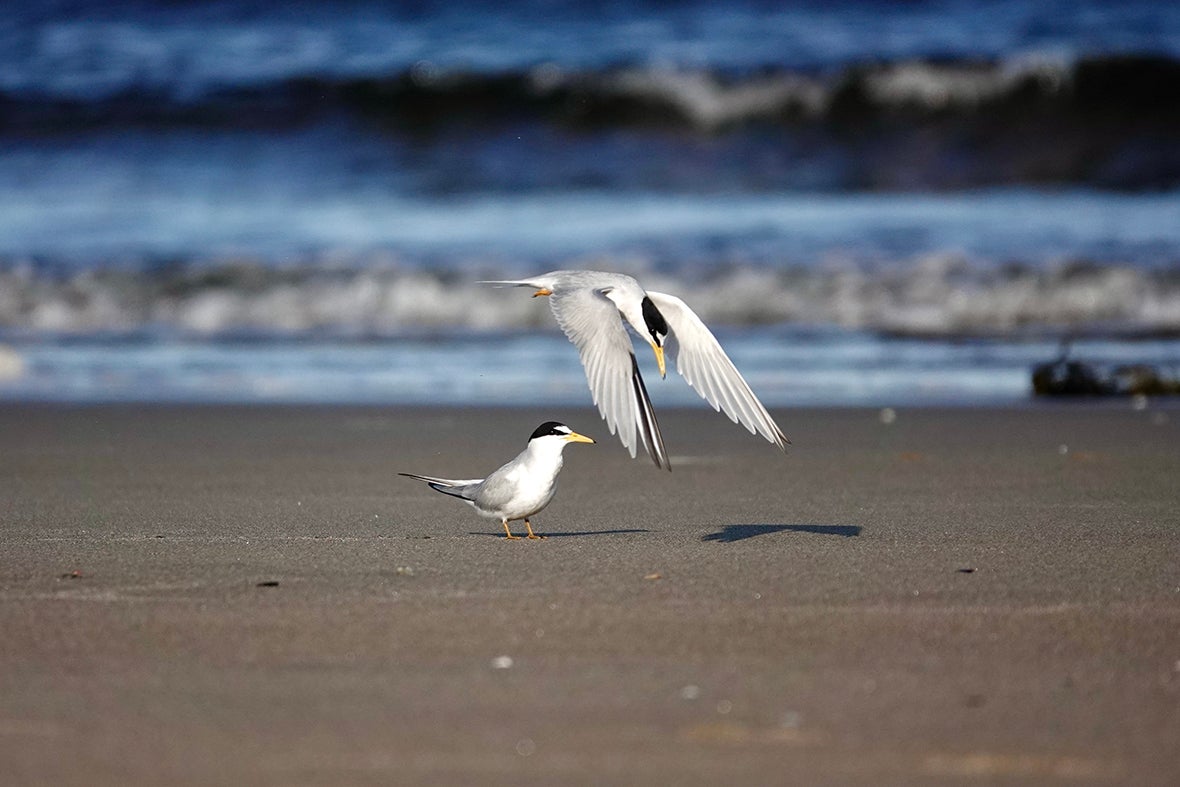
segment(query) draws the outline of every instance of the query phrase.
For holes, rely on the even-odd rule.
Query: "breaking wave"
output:
[[[497,332],[553,327],[548,310],[521,292],[492,290],[474,283],[481,278],[504,278],[504,271],[427,272],[394,264],[325,270],[322,266],[272,266],[240,262],[140,269],[57,270],[32,263],[0,264],[0,332],[8,336],[153,335],[235,338],[250,336],[363,338],[460,331]],[[886,333],[929,336],[1098,335],[1180,335],[1180,272],[1173,267],[1143,270],[1115,264],[1076,262],[1029,266],[1018,264],[978,265],[953,255],[932,255],[884,266],[829,263],[807,268],[730,267],[724,273],[667,275],[654,270],[639,274],[647,287],[679,293],[709,323],[722,326],[825,325]]]
[[[278,131],[347,121],[380,135],[409,136],[418,141],[446,142],[457,134],[496,135],[531,125],[582,134],[636,128],[649,134],[722,136],[758,152],[760,135],[773,128],[778,150],[793,150],[807,160],[869,161],[861,176],[849,172],[850,188],[962,187],[982,184],[1072,182],[1124,189],[1163,189],[1180,182],[1180,61],[1165,55],[1125,55],[1072,60],[1025,56],[992,61],[904,61],[855,65],[824,70],[680,68],[641,65],[575,71],[552,64],[494,73],[446,69],[425,62],[390,74],[338,76],[297,73],[272,82],[240,84],[143,83],[131,80],[99,95],[82,97],[44,85],[0,88],[0,135],[26,136],[92,130],[201,128]]]
[[[144,82],[134,74],[104,90],[78,95],[68,88],[51,84],[6,86],[0,93],[4,127],[144,123],[291,124],[342,110],[418,128],[475,121],[539,118],[570,125],[667,125],[712,130],[759,121],[787,122],[805,120],[850,121],[913,114],[973,115],[978,111],[1027,112],[1067,119],[1096,114],[1111,123],[1132,122],[1120,114],[1134,109],[1138,121],[1180,119],[1180,61],[1164,55],[1112,55],[1072,59],[1025,55],[1001,60],[912,60],[854,65],[825,70],[684,68],[642,65],[579,70],[552,64],[492,73],[440,67],[424,60],[402,71],[374,75],[330,76],[314,73],[288,75],[275,81],[195,86],[181,79]]]

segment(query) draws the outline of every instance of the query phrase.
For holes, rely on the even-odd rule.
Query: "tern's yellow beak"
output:
[[[653,349],[658,366],[661,378],[665,378],[665,365],[664,348],[653,344]]]
[[[534,297],[548,296],[552,295],[552,291],[547,288],[542,287],[535,292],[533,296]]]
[[[577,442],[594,444],[595,440],[575,432],[572,432],[565,438],[567,442]]]

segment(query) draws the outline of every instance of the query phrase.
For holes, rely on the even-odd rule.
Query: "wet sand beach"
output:
[[[254,407],[2,406],[0,422],[0,780],[9,785],[242,784],[718,784],[1179,783],[1180,767],[1180,408],[1121,403],[992,409],[848,409],[775,411],[793,445],[785,456],[704,407],[660,412],[674,472],[629,457],[589,407],[534,410]],[[533,523],[546,540],[505,542],[498,524],[396,472],[478,477],[519,452],[537,423],[558,419],[600,443],[569,446],[557,498]]]

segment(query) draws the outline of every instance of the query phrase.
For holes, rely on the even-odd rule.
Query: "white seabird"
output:
[[[471,505],[481,516],[500,520],[505,530],[506,538],[515,540],[521,538],[512,534],[508,522],[523,519],[527,529],[527,539],[545,538],[532,532],[530,519],[548,505],[555,494],[558,474],[563,466],[563,450],[570,442],[595,443],[593,439],[574,432],[566,425],[550,421],[540,425],[532,434],[525,450],[484,479],[457,480],[407,473],[398,474],[423,481],[437,491],[457,498]]]
[[[528,279],[480,282],[494,286],[531,287],[535,297],[548,296],[556,321],[579,351],[593,398],[609,428],[635,458],[640,442],[657,465],[670,470],[668,454],[624,324],[652,346],[662,378],[665,374],[665,350],[671,357],[680,375],[715,409],[784,450],[789,441],[707,327],[679,297],[643,289],[633,277],[616,273],[575,270],[557,271]]]

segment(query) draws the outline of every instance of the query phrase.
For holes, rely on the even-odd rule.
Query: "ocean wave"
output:
[[[1127,190],[1167,189],[1180,182],[1180,60],[1164,56],[1108,56],[1073,60],[1023,56],[994,61],[901,61],[808,71],[772,67],[734,71],[648,66],[571,70],[553,64],[492,73],[442,68],[426,63],[384,75],[338,76],[306,74],[263,83],[194,86],[130,82],[116,91],[87,98],[28,88],[0,88],[0,137],[40,138],[57,133],[176,133],[178,129],[263,132],[346,127],[376,141],[394,140],[421,147],[478,149],[489,139],[533,138],[535,129],[568,136],[574,146],[623,131],[681,148],[688,136],[732,151],[732,161],[758,160],[810,162],[792,169],[790,179],[820,178],[820,185],[848,189],[965,188],[1014,183],[1074,183]]]
[[[945,115],[969,117],[981,112],[1033,113],[1074,121],[1088,118],[1114,124],[1180,121],[1180,60],[1164,55],[1142,54],[1069,58],[1023,55],[997,60],[910,60],[856,64],[828,70],[791,70],[772,65],[738,70],[645,65],[572,70],[550,62],[525,69],[488,72],[438,66],[426,61],[390,73],[337,76],[309,73],[239,84],[216,82],[195,86],[183,81],[145,82],[133,75],[108,90],[78,95],[52,85],[6,86],[0,90],[0,128],[18,129],[113,124],[290,125],[345,111],[419,130],[444,125],[539,119],[570,126],[670,126],[712,131],[758,122],[789,123],[803,121],[860,122],[866,119]],[[1134,111],[1135,119],[1119,116]]]
[[[362,267],[272,266],[239,262],[137,269],[111,268],[70,271],[17,262],[0,263],[0,332],[10,336],[48,336],[137,334],[229,338],[253,335],[299,337],[382,337],[427,332],[532,330],[552,326],[548,311],[520,293],[491,291],[474,282],[507,275],[495,270],[432,272],[395,265]],[[957,255],[932,254],[901,263],[870,266],[835,261],[807,268],[732,267],[673,276],[653,269],[640,274],[650,288],[677,292],[709,323],[722,326],[825,325],[887,333],[937,337],[1088,334],[1142,335],[1180,335],[1180,276],[1174,268],[1141,269],[1115,264],[1068,262],[1036,266],[970,263]]]

